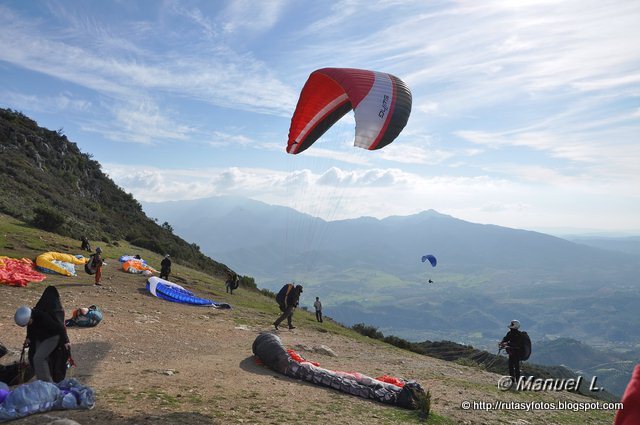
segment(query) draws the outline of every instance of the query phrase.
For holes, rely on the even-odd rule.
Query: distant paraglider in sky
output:
[[[436,257],[430,254],[422,256],[422,261],[423,263],[428,260],[432,266],[433,267],[435,267],[437,263],[437,261]]]
[[[430,254],[426,255],[424,255],[421,260],[423,263],[427,261],[427,259],[432,266],[433,267],[435,267],[437,263],[437,261],[436,257]],[[433,281],[430,277],[428,280],[429,285],[430,284],[434,282]]]

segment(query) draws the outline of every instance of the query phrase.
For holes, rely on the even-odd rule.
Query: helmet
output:
[[[169,258],[170,256],[171,255],[167,254],[166,253],[165,258]]]
[[[508,326],[510,329],[519,329],[520,326],[520,322],[517,320],[513,320],[509,323],[511,324]]]
[[[96,248],[96,253],[102,253],[102,249],[99,247]]]
[[[22,306],[17,309],[15,313],[14,318],[16,324],[22,327],[26,326],[28,324],[31,317],[31,309],[27,306]]]

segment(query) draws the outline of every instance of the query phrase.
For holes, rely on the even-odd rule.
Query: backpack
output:
[[[293,288],[293,284],[285,284],[278,293],[276,297],[276,300],[281,310],[284,311],[286,307],[286,299],[289,293]]]
[[[73,319],[66,320],[66,324],[69,328],[70,326],[89,327],[93,327],[100,323],[103,318],[103,314],[97,306],[93,305],[89,307],[89,310],[86,315],[77,314],[78,310],[74,310]]]
[[[89,261],[85,264],[84,269],[85,267],[85,272],[90,275],[94,275],[96,273],[97,269],[97,264],[94,264],[95,256],[95,254],[91,254],[89,257]]]
[[[526,331],[521,331],[522,337],[522,346],[520,360],[524,361],[528,360],[531,354],[531,341],[529,336]]]

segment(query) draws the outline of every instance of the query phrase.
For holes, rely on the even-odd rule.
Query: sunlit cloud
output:
[[[93,133],[98,133],[110,140],[121,142],[131,142],[145,144],[152,144],[170,141],[184,141],[195,132],[194,128],[177,123],[169,116],[164,114],[155,103],[148,99],[141,99],[137,102],[132,102],[114,107],[111,111],[117,126],[105,125],[103,120],[94,120],[83,125],[84,130]]]
[[[17,110],[52,111],[87,111],[91,106],[91,102],[83,99],[76,99],[71,93],[61,93],[55,96],[49,96],[33,95],[10,91],[0,92],[0,96],[6,104]]]
[[[259,33],[271,28],[279,22],[282,11],[287,2],[280,0],[274,0],[263,2],[257,2],[249,0],[233,0],[229,5],[223,14],[224,23],[223,27],[226,32],[231,33],[242,32],[244,36],[247,33]]]

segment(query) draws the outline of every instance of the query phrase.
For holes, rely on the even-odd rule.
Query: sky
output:
[[[1,0],[0,5],[0,107],[21,111],[48,129],[59,130],[97,161],[116,183],[143,203],[231,195],[292,207],[328,219],[369,216],[407,215],[431,209],[465,220],[533,230],[573,233],[600,231],[618,234],[640,234],[640,3],[636,1],[571,0],[465,1],[356,0],[318,1],[294,0],[178,1],[44,1]],[[358,68],[390,73],[402,79],[412,91],[413,104],[408,124],[392,144],[376,152],[353,147],[355,120],[352,113],[344,117],[308,150],[296,156],[285,153],[290,122],[301,90],[311,71],[325,67]]]

